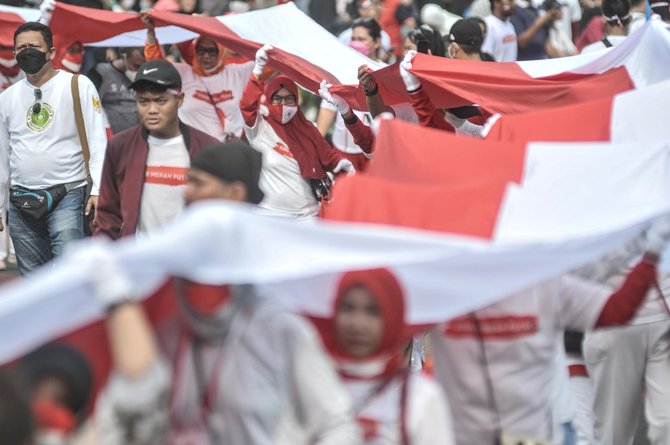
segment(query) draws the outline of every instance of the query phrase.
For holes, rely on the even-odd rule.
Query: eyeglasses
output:
[[[282,103],[286,104],[287,105],[296,105],[296,96],[294,95],[283,96],[277,95],[273,95],[271,99],[271,103],[274,105],[278,105]]]
[[[32,113],[35,115],[39,114],[41,110],[41,105],[40,101],[42,100],[42,94],[41,90],[38,88],[34,90],[34,95],[36,103],[32,106]]]
[[[197,55],[203,55],[206,53],[213,57],[217,56],[217,55],[219,51],[217,47],[211,47],[207,48],[198,46],[196,50]]]

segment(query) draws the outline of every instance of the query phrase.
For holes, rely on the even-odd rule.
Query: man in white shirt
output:
[[[4,190],[0,195],[0,209],[6,209],[5,189],[11,184],[12,203],[9,207],[9,224],[21,274],[25,274],[61,254],[66,243],[84,237],[84,214],[88,215],[96,206],[100,176],[106,141],[103,116],[99,98],[92,83],[83,76],[78,78],[79,97],[90,155],[87,167],[75,119],[75,109],[72,91],[72,74],[54,69],[52,63],[55,56],[51,30],[44,24],[28,22],[18,27],[14,36],[14,52],[18,65],[26,73],[26,79],[17,82],[2,93],[0,103],[0,183]],[[87,172],[90,168],[91,183],[91,197],[87,200]],[[5,228],[0,219],[0,230]]]
[[[184,207],[183,195],[186,188],[186,179],[191,157],[200,151],[202,147],[216,141],[212,137],[181,122],[177,113],[183,103],[182,80],[174,65],[164,60],[156,60],[145,63],[139,67],[135,81],[128,86],[135,92],[140,124],[115,135],[109,142],[103,167],[97,229],[95,233],[114,239],[124,236],[150,233],[173,219]]]
[[[491,0],[492,15],[485,18],[487,26],[487,33],[481,49],[484,52],[492,55],[497,62],[512,62],[517,60],[517,36],[514,27],[510,21],[510,17],[514,14],[515,5],[513,0]]]

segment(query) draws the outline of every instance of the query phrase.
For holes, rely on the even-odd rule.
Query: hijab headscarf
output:
[[[411,333],[404,320],[405,305],[404,298],[404,293],[397,279],[389,270],[382,268],[349,272],[344,274],[339,283],[333,308],[333,317],[324,323],[316,323],[324,341],[325,346],[336,361],[341,375],[351,378],[375,378],[389,376],[406,366],[403,351],[403,345],[407,343],[411,337]],[[383,327],[382,340],[376,351],[366,358],[358,358],[350,355],[339,344],[336,338],[335,315],[345,296],[351,290],[357,287],[363,287],[375,298],[383,319]]]
[[[269,114],[267,121],[272,127],[276,133],[287,145],[291,153],[298,163],[302,177],[310,179],[321,179],[326,175],[325,170],[329,165],[333,155],[332,148],[318,131],[315,125],[308,120],[296,104],[294,115],[286,122],[281,122],[285,120],[284,104],[272,105],[271,97],[283,87],[290,91],[298,100],[298,89],[296,84],[286,76],[280,75],[268,81],[265,87],[265,96]]]
[[[201,36],[191,42],[191,49],[193,56],[192,62],[191,64],[194,71],[199,77],[206,77],[216,75],[223,71],[228,58],[228,49],[220,43],[212,39]],[[218,49],[216,64],[212,69],[206,70],[201,67],[199,61],[197,54],[197,47],[203,39],[214,41]]]

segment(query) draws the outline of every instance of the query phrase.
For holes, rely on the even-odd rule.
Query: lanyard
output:
[[[175,401],[176,391],[179,385],[182,367],[189,351],[192,359],[198,393],[197,395],[200,408],[200,415],[203,425],[208,425],[207,420],[213,409],[219,387],[221,372],[223,365],[224,351],[224,345],[220,346],[213,366],[208,379],[205,374],[204,365],[202,357],[203,349],[203,343],[184,330],[182,330],[180,337],[176,358],[173,364],[173,384],[170,396],[170,406],[172,407]],[[171,409],[171,425],[179,424],[179,420],[174,418],[174,410]]]

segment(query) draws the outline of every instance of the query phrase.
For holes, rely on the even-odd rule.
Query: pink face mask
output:
[[[350,41],[349,46],[364,55],[367,56],[369,55],[369,50],[368,45],[363,42],[359,41]]]

